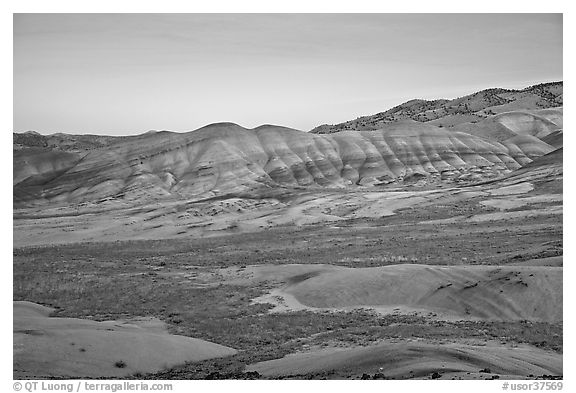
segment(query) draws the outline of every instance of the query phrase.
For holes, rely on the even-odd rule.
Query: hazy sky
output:
[[[382,111],[413,98],[454,98],[488,87],[522,88],[540,82],[562,80],[562,14],[180,14],[15,14],[14,19],[14,132],[35,130],[44,134],[59,132],[76,133],[135,134],[151,130],[189,131],[210,123],[228,121],[250,128],[263,124],[276,124],[306,130],[324,123],[331,124]]]

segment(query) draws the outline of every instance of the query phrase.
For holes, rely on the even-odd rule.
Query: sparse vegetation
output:
[[[15,227],[33,243],[29,222],[44,218],[36,233],[40,237],[45,224],[49,238],[54,225],[67,242],[88,215],[106,221],[101,212],[125,219],[116,233],[107,225],[93,238],[115,240],[119,236],[180,237],[167,240],[140,240],[13,248],[13,298],[55,307],[54,317],[76,317],[103,321],[155,316],[166,323],[171,333],[206,340],[239,350],[232,356],[186,364],[153,374],[134,373],[133,378],[216,379],[264,379],[258,372],[247,372],[244,366],[302,351],[413,341],[514,347],[527,344],[546,350],[554,360],[563,352],[563,326],[560,314],[540,319],[554,322],[527,321],[518,302],[510,302],[507,314],[490,302],[480,311],[465,297],[485,300],[478,290],[504,300],[512,292],[524,301],[533,288],[556,288],[560,285],[538,286],[539,282],[562,283],[558,268],[520,272],[522,262],[563,255],[561,200],[562,187],[561,155],[545,156],[542,165],[555,164],[553,170],[518,180],[501,176],[525,162],[501,150],[491,151],[484,140],[473,149],[462,139],[447,137],[448,143],[423,143],[428,128],[438,135],[450,135],[458,124],[481,126],[487,117],[504,111],[521,98],[516,90],[490,89],[453,100],[413,100],[381,113],[314,130],[319,133],[349,130],[373,130],[400,120],[412,120],[445,128],[441,131],[419,124],[411,138],[395,140],[395,150],[387,140],[370,142],[374,148],[335,154],[334,165],[321,150],[306,153],[323,157],[290,164],[305,175],[293,177],[297,185],[285,186],[258,174],[241,154],[237,172],[226,170],[236,164],[215,165],[213,160],[195,158],[180,172],[201,171],[202,176],[230,179],[229,183],[177,191],[202,196],[199,200],[178,199],[170,187],[179,181],[169,169],[175,159],[171,153],[181,148],[180,157],[196,156],[192,139],[171,141],[172,145],[133,155],[121,168],[148,165],[153,154],[161,173],[155,175],[162,198],[131,204],[141,197],[123,181],[114,182],[116,168],[81,192],[65,180],[69,174],[82,182],[93,173],[69,171],[81,158],[77,150],[86,151],[115,144],[121,139],[67,136],[15,135],[15,157],[22,163],[37,154],[57,155],[63,167],[47,174],[28,176],[36,170],[23,171],[15,189]],[[374,300],[379,290],[390,294],[401,276],[392,274],[384,280],[373,272],[393,272],[395,268],[356,270],[333,267],[369,268],[415,263],[420,272],[442,271],[412,304]],[[284,288],[307,285],[317,298],[346,298],[346,291],[369,293],[372,307],[382,306],[380,313],[367,309],[353,309],[357,303],[305,302]],[[386,379],[391,375],[381,369],[352,369],[315,372],[288,377]],[[307,266],[288,277],[271,273],[276,267],[254,269],[251,265],[323,264],[338,284],[322,294],[320,268]],[[540,109],[555,106],[561,90],[557,84],[542,84],[519,91]],[[459,303],[457,312],[445,321],[442,304],[412,312],[409,307],[434,296]],[[68,188],[78,204],[34,208],[34,198],[65,200],[59,193]],[[93,344],[67,338],[66,349],[84,360],[95,352]],[[132,360],[123,351],[106,360],[109,368],[133,370]],[[369,285],[351,285],[340,272],[369,275],[377,290],[368,292]],[[501,268],[434,268],[430,265],[497,265]],[[413,282],[430,281],[412,272],[413,266],[398,266]],[[481,364],[473,369],[491,379],[500,378],[496,371]],[[444,378],[447,373],[428,369],[418,377],[433,379]],[[271,304],[256,302],[263,296],[290,311],[273,313]],[[93,196],[101,184],[118,187]],[[53,179],[63,182],[47,191],[42,188]],[[249,168],[251,186],[238,174]],[[350,189],[326,180],[333,174]],[[241,133],[253,132],[233,124],[227,124]],[[116,154],[102,167],[114,168]],[[481,276],[479,270],[490,275],[507,268],[501,276]],[[425,154],[408,141],[417,138]],[[549,266],[561,266],[561,258],[553,258]],[[109,324],[102,329],[107,334],[115,330]],[[507,182],[507,187],[493,186],[498,181]],[[459,271],[462,279],[446,274]],[[269,167],[278,157],[269,155]],[[544,281],[541,276],[554,277],[555,281]],[[529,170],[531,163],[513,174]],[[347,133],[352,142],[359,135]],[[27,327],[22,334],[35,334]],[[417,293],[407,286],[400,290]],[[354,174],[340,177],[339,171]],[[24,147],[32,152],[16,152]]]
[[[315,128],[310,132],[323,134],[346,130],[355,130],[376,129],[385,124],[409,119],[420,122],[427,122],[453,115],[474,115],[481,119],[481,113],[492,115],[496,114],[492,107],[514,103],[514,102],[523,98],[528,94],[532,95],[536,100],[536,108],[531,109],[556,107],[560,104],[556,100],[561,91],[563,82],[552,82],[532,86],[519,90],[515,90],[496,88],[488,89],[466,96],[450,100],[443,99],[430,101],[422,100],[412,100],[375,115],[360,117],[354,120],[334,125],[324,124]],[[456,124],[468,122],[463,119],[454,123]],[[431,118],[427,115],[432,112],[436,115]],[[472,121],[477,123],[478,119]]]
[[[418,338],[429,340],[454,340],[465,337],[527,344],[562,352],[562,324],[528,322],[442,321],[415,315],[379,315],[368,311],[338,312],[329,313],[302,311],[280,314],[269,314],[270,304],[254,304],[251,300],[269,291],[270,283],[252,286],[221,283],[217,269],[233,266],[243,268],[253,264],[323,263],[354,267],[380,266],[399,263],[444,264],[503,264],[516,255],[531,255],[534,244],[547,244],[552,248],[561,247],[562,229],[557,217],[538,217],[537,222],[546,225],[540,229],[523,230],[523,224],[533,226],[536,222],[508,223],[504,229],[498,222],[485,224],[480,228],[472,223],[462,223],[435,231],[415,225],[422,220],[479,212],[486,208],[478,204],[455,204],[438,205],[435,209],[412,208],[401,211],[398,215],[379,219],[351,220],[341,224],[346,230],[335,232],[322,225],[302,228],[279,228],[255,234],[232,235],[221,238],[116,242],[112,244],[93,243],[14,249],[14,299],[38,302],[57,308],[55,315],[105,320],[143,316],[155,316],[165,321],[173,333],[204,339],[239,349],[239,355],[181,366],[148,378],[194,378],[255,377],[243,374],[245,364],[277,358],[307,347],[366,345],[387,339]]]

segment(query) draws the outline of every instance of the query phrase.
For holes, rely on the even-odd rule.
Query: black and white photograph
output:
[[[563,377],[563,13],[330,13],[316,13],[135,13],[13,12],[13,20],[12,363],[13,391],[93,391],[123,380],[123,389],[177,390],[168,382],[187,380],[355,380],[380,380],[379,392],[386,391],[386,383],[425,381],[475,381],[496,390],[564,390]]]

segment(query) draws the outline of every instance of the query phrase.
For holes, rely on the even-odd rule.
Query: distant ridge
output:
[[[333,125],[324,124],[312,129],[311,132],[320,134],[336,132],[346,130],[370,130],[379,129],[382,125],[408,119],[424,123],[428,123],[443,127],[451,127],[466,123],[475,123],[495,114],[517,110],[537,110],[562,106],[563,100],[563,81],[537,84],[520,90],[497,88],[490,88],[462,97],[450,100],[446,99],[429,100],[413,99],[386,111]]]

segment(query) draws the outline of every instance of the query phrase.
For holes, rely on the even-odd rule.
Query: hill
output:
[[[431,101],[419,99],[411,100],[388,110],[374,115],[360,117],[356,119],[333,125],[324,124],[313,129],[311,133],[324,134],[347,130],[373,130],[381,128],[383,125],[409,119],[423,123],[427,123],[448,128],[465,123],[476,123],[495,114],[520,110],[538,110],[563,106],[563,82],[551,82],[531,86],[521,90],[514,90],[498,88],[487,89],[462,97],[450,100],[446,99],[431,100]]]
[[[106,146],[72,151],[60,146],[56,148],[16,145],[14,151],[13,181],[15,206],[51,204],[73,204],[113,199],[132,204],[161,200],[196,200],[225,195],[261,197],[297,189],[337,188],[404,183],[460,183],[498,177],[554,150],[552,146],[539,139],[536,131],[526,132],[498,142],[467,133],[448,130],[411,120],[385,125],[380,130],[355,132],[345,131],[327,135],[320,135],[278,126],[263,126],[251,130],[232,123],[213,124],[187,133],[157,132],[115,139],[105,137]]]
[[[109,146],[128,137],[119,137],[103,135],[71,135],[60,133],[45,136],[33,131],[29,131],[19,134],[13,132],[13,138],[14,150],[31,147],[42,148],[51,150],[70,151],[85,151]]]

